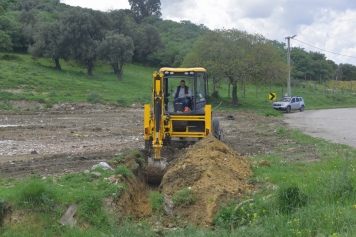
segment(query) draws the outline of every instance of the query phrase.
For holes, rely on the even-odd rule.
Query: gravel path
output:
[[[322,138],[331,142],[345,144],[356,148],[356,108],[344,108],[342,109],[311,110],[307,110],[303,112],[296,112],[288,114],[285,114],[284,122],[285,122],[290,126],[297,129],[301,130],[302,132],[317,138]]]

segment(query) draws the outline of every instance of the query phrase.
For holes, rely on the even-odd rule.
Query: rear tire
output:
[[[304,106],[303,104],[300,108],[300,112],[303,112],[304,110]]]
[[[214,137],[220,140],[220,134],[219,123],[219,119],[217,118],[213,118],[212,122],[213,126],[213,133]]]
[[[290,113],[291,109],[291,107],[289,105],[286,109],[286,113]]]

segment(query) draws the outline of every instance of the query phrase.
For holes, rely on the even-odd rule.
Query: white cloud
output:
[[[109,0],[102,0],[98,1],[88,0],[61,0],[61,3],[64,3],[73,6],[79,6],[85,8],[91,8],[97,10],[104,11],[120,9],[129,9],[130,7],[128,0],[113,0],[115,1]]]

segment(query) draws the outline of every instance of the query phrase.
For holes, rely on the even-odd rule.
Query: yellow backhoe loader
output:
[[[152,100],[151,104],[144,104],[144,131],[145,149],[153,151],[153,157],[148,158],[146,173],[148,183],[160,183],[165,172],[166,164],[165,159],[161,157],[161,151],[162,147],[176,141],[180,142],[193,141],[197,141],[206,137],[211,132],[219,141],[222,137],[222,131],[219,127],[219,118],[212,118],[212,110],[211,105],[207,103],[208,99],[207,86],[207,74],[205,69],[200,67],[192,68],[175,68],[163,67],[157,72],[153,72]],[[190,97],[188,97],[188,104],[184,107],[182,103],[174,99],[177,95],[177,91],[182,80],[185,81],[186,86],[190,89]]]

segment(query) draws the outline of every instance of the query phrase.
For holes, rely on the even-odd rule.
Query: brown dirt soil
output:
[[[177,156],[177,158],[164,176],[160,186],[161,192],[171,197],[177,194],[177,191],[188,187],[194,196],[196,201],[192,205],[186,206],[176,206],[173,215],[179,216],[188,223],[203,227],[207,227],[213,224],[212,220],[214,216],[221,207],[221,203],[225,203],[229,200],[242,198],[246,192],[253,189],[253,186],[248,184],[248,179],[252,174],[249,163],[245,158],[229,147],[212,136],[208,136],[208,138],[202,140],[182,151]]]
[[[264,117],[251,112],[222,111],[214,112],[214,116],[220,118],[220,126],[224,131],[224,139],[223,143],[211,137],[187,147],[180,144],[165,148],[162,152],[169,163],[168,168],[160,187],[149,186],[145,183],[144,166],[137,158],[127,156],[124,162],[130,167],[135,164],[139,165],[143,172],[133,171],[136,177],[126,180],[128,191],[123,193],[115,203],[112,199],[103,200],[108,210],[118,210],[123,217],[129,215],[138,220],[148,220],[153,225],[162,225],[166,227],[172,227],[184,225],[189,223],[201,226],[211,226],[213,216],[220,209],[220,204],[231,199],[242,199],[246,192],[254,188],[246,182],[252,173],[247,158],[260,154],[268,154],[276,151],[276,147],[282,145],[286,147],[277,152],[289,162],[301,160],[319,160],[314,146],[307,146],[285,138],[275,128],[285,126],[282,118]],[[34,174],[40,177],[57,176],[70,173],[88,170],[94,165],[102,161],[107,162],[120,154],[128,154],[134,150],[140,150],[144,148],[143,133],[143,110],[140,105],[134,105],[130,108],[121,108],[114,105],[71,104],[67,103],[55,105],[52,109],[45,109],[41,104],[18,101],[11,102],[16,111],[1,111],[0,124],[0,177],[4,179],[9,178],[22,179]],[[195,203],[188,207],[181,206],[175,208],[172,214],[164,217],[163,223],[158,223],[157,218],[152,212],[148,199],[150,191],[160,191],[166,195],[168,200],[185,187],[189,187],[196,198]],[[235,120],[227,120],[226,116],[233,116]],[[112,176],[119,182],[123,178]]]

